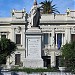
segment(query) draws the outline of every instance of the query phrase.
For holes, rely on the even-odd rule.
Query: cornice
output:
[[[60,20],[62,21],[58,20],[53,20],[55,21],[51,20],[49,21],[40,21],[40,24],[45,24],[43,23],[50,24],[52,23],[53,24],[59,23],[57,24],[71,24],[69,23],[74,24],[75,24],[75,20]]]

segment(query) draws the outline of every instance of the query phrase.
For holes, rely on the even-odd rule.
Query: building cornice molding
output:
[[[75,20],[66,20],[68,21],[62,20],[63,21],[56,20],[58,21],[54,20],[55,21],[51,20],[53,21],[49,20],[51,21],[40,21],[40,24],[52,24],[50,23],[54,24],[58,23],[59,24],[75,24]]]
[[[10,24],[27,24],[29,22],[23,21],[11,21]]]

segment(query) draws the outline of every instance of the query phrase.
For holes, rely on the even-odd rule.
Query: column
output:
[[[62,47],[64,44],[64,35],[63,37],[64,34],[62,32]]]
[[[56,37],[56,49],[57,47],[57,32],[56,35],[55,39]]]
[[[8,31],[6,34],[6,38],[8,38]]]
[[[15,37],[14,34],[15,36],[15,31],[13,27],[12,29],[12,41],[15,42]]]
[[[52,40],[51,44],[53,45],[51,45],[54,50],[55,43],[54,42],[54,36],[55,38],[54,31],[54,27],[52,30]]]
[[[42,49],[44,46],[44,32],[42,35]]]
[[[63,45],[65,45],[65,32],[63,35],[63,41],[64,41]]]
[[[51,53],[51,67],[55,67],[56,65],[56,59],[55,52],[53,50]]]
[[[10,68],[9,58],[7,58],[6,62],[7,68]]]
[[[67,27],[65,31],[65,42],[66,40],[65,44],[67,42],[68,44],[71,40],[71,29]]]
[[[0,39],[1,37],[1,31],[0,33]]]
[[[65,30],[65,45],[68,41],[67,36],[67,27]]]
[[[22,33],[21,31],[22,37],[22,39],[21,37],[23,47],[25,48],[25,28],[26,27],[22,28]]]
[[[41,55],[43,56],[44,55],[44,51],[43,48],[45,48],[44,39],[44,33],[43,33],[41,38],[42,38],[41,42],[42,40],[42,44],[41,47],[42,45],[42,50]]]
[[[49,32],[48,34],[48,47],[50,50],[50,45],[51,39],[50,41],[51,37]]]
[[[68,43],[71,42],[71,30],[72,29],[68,28],[68,33],[67,31],[68,34],[68,38],[67,36],[68,42]]]

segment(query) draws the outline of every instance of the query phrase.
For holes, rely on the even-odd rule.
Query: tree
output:
[[[10,56],[17,48],[16,44],[9,39],[5,38],[1,38],[0,43],[0,64],[3,64],[5,61],[7,56],[9,56],[10,58]]]
[[[49,1],[46,0],[40,3],[42,5],[41,8],[43,12],[43,14],[46,14],[55,13],[53,14],[57,13],[61,13],[56,9],[58,8],[54,6],[56,6],[56,4],[52,5],[52,1],[48,0]]]
[[[62,52],[62,55],[65,60],[66,67],[70,69],[70,71],[75,72],[75,42],[70,42],[72,43],[67,43],[61,48]]]

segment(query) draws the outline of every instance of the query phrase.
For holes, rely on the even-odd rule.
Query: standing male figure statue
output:
[[[38,5],[37,6],[37,2],[38,1],[34,0],[34,4],[30,11],[30,23],[29,23],[31,27],[38,27],[40,20],[41,16],[40,15],[40,9]]]

